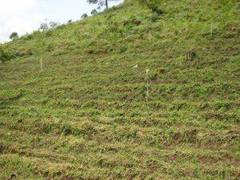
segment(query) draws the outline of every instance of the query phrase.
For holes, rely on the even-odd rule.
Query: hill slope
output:
[[[197,1],[187,0],[181,1],[163,0],[161,7],[165,14],[158,17],[132,1],[128,1],[123,5],[93,17],[43,33],[37,32],[4,45],[3,48],[13,54],[14,59],[0,65],[0,178],[8,177],[15,172],[18,178],[44,178],[49,177],[66,179],[79,178],[103,179],[108,178],[130,179],[134,178],[175,179],[179,178],[240,179],[240,81],[240,5],[237,0],[223,1]],[[39,67],[42,58],[43,69]]]

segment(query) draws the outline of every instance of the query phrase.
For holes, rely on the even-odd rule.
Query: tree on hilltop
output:
[[[93,4],[98,4],[98,8],[102,8],[100,7],[105,6],[106,9],[110,8],[109,7],[109,1],[119,1],[117,0],[87,0],[88,3]]]
[[[8,37],[12,40],[13,40],[17,39],[19,37],[17,32],[12,32],[10,36]]]

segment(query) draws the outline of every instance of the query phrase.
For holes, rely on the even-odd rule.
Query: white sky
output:
[[[90,5],[84,0],[0,0],[0,42],[5,42],[9,40],[9,35],[13,32],[18,32],[19,35],[24,35],[22,34],[30,33],[34,30],[38,29],[41,23],[46,21],[46,20],[50,21],[54,21],[62,23],[66,23],[70,19],[75,20],[79,20],[83,13],[90,13],[92,9],[96,9],[96,5]],[[111,2],[110,6],[114,4]],[[119,1],[122,2],[122,0]]]

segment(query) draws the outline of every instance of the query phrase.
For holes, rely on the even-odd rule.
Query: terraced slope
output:
[[[195,179],[240,179],[240,173],[240,57],[240,5],[238,0],[191,1],[193,0],[171,1],[163,0],[161,7],[165,14],[158,17],[132,1],[128,1],[123,5],[93,17],[43,33],[38,32],[2,46],[17,57],[10,61],[0,65],[0,180],[16,175],[18,179],[44,179],[48,178],[61,179],[163,179]],[[40,58],[43,63],[43,70],[40,69]]]

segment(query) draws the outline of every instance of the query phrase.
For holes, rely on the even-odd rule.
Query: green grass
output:
[[[10,61],[0,64],[0,178],[5,179],[13,173],[20,179],[44,179],[48,178],[61,179],[134,179],[240,179],[240,173],[240,63],[240,3],[236,0],[170,1],[163,0],[160,6],[165,13],[158,17],[132,1],[93,17],[42,33],[37,32],[1,46],[9,52],[13,53],[15,58]],[[187,57],[192,51],[196,56],[189,59]],[[43,58],[43,70],[41,73],[40,62]],[[146,77],[146,69],[150,70]],[[147,98],[147,88],[150,93]],[[211,23],[213,28],[211,33]]]

